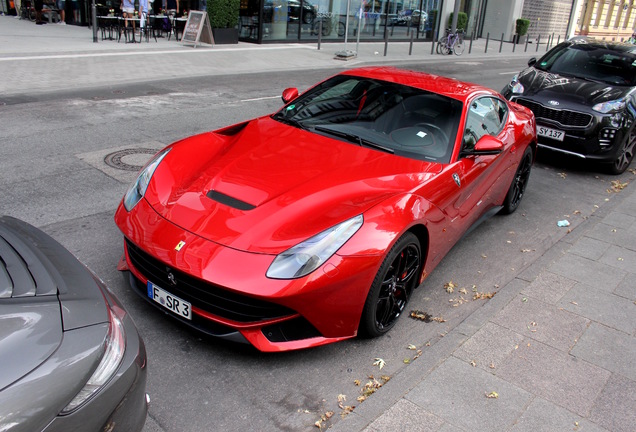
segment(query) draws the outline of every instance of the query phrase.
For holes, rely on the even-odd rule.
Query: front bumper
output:
[[[120,205],[114,219],[125,237],[125,260],[118,269],[131,271],[131,285],[135,291],[156,307],[187,325],[213,336],[240,342],[248,342],[261,351],[284,351],[318,346],[356,336],[364,302],[383,256],[346,257],[335,255],[321,267],[305,277],[293,280],[268,279],[265,274],[275,256],[241,251],[222,246],[177,227],[160,216],[142,199],[130,213]],[[192,320],[184,318],[169,311],[146,296],[148,281],[192,304]]]
[[[611,124],[609,116],[591,112],[568,110],[557,110],[546,106],[525,96],[518,96],[507,93],[504,96],[512,101],[528,107],[535,115],[538,132],[541,126],[564,132],[564,139],[561,141],[537,134],[538,146],[544,149],[550,150],[587,160],[604,163],[616,160],[621,149],[621,144],[628,132],[633,119],[626,112],[624,120],[616,126]],[[581,118],[589,120],[580,121]]]

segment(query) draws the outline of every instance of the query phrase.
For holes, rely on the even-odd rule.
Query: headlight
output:
[[[525,90],[523,85],[518,81],[518,75],[515,75],[512,79],[509,85],[513,94],[523,94],[524,90]]]
[[[121,320],[112,309],[109,309],[110,324],[109,331],[106,341],[105,352],[98,366],[83,388],[67,406],[62,410],[60,414],[67,414],[76,409],[85,402],[105,384],[114,374],[122,361],[125,351],[125,336],[123,326]],[[122,311],[122,315],[126,312]]]
[[[278,279],[293,279],[302,277],[312,272],[324,263],[347,241],[352,237],[363,224],[363,216],[359,215],[318,234],[278,255],[270,266],[267,272],[267,277]]]
[[[171,149],[165,149],[156,155],[142,170],[135,181],[125,195],[123,202],[124,206],[127,211],[131,211],[145,194],[147,188],[156,168]]]
[[[624,98],[619,100],[616,100],[600,103],[593,106],[593,110],[604,114],[616,112],[624,110],[626,106],[626,102]]]

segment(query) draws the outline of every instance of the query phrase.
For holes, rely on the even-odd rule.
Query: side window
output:
[[[496,136],[501,130],[506,120],[508,113],[507,105],[502,101],[496,98],[488,97],[482,97],[472,101],[467,116],[463,142],[463,150],[472,150],[477,142],[482,136],[487,135]]]

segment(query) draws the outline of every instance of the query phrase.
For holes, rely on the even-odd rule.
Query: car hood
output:
[[[324,230],[361,213],[390,196],[408,192],[441,170],[441,165],[409,159],[362,147],[283,124],[268,117],[262,117],[238,126],[189,138],[175,144],[156,170],[145,197],[151,206],[163,217],[184,229],[214,242],[240,250],[262,253],[278,253]]]
[[[0,375],[0,390],[16,381],[37,367],[54,353],[62,341],[64,331],[80,328],[108,321],[104,297],[89,271],[58,243],[38,229],[16,219],[4,216],[0,218],[0,362],[2,368]]]
[[[626,95],[631,89],[630,87],[616,86],[605,83],[591,81],[579,78],[561,75],[543,71],[530,67],[519,74],[518,78],[525,88],[522,97],[528,97],[547,106],[552,106],[551,101],[559,102],[559,108],[566,108],[573,105],[578,107],[582,105],[590,108],[599,103],[619,99]]]

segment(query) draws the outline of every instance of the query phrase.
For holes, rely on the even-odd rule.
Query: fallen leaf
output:
[[[473,359],[469,364],[474,367],[476,367],[476,363]]]
[[[425,312],[417,310],[412,310],[409,315],[411,318],[420,320],[428,323],[429,322],[431,321],[431,315]]]
[[[578,305],[578,303],[574,301],[569,302],[574,305]]]
[[[415,350],[418,348],[415,345],[411,344],[409,344],[408,349],[411,350]]]
[[[422,355],[422,350],[417,350],[417,352],[415,356],[414,355],[413,360],[417,359],[418,358]]]
[[[522,297],[522,302],[527,302],[528,300],[525,296],[523,299]]]
[[[453,293],[454,290],[456,286],[452,281],[452,280],[450,281],[444,285],[445,290],[449,293]]]
[[[476,292],[473,296],[473,300],[484,299],[491,299],[496,293],[496,291],[488,293],[484,293]]]
[[[432,317],[431,320],[437,322],[442,323],[447,321],[444,319],[440,316],[441,317]]]
[[[498,393],[494,391],[493,391],[489,393],[486,393],[486,397],[489,398],[495,398],[495,399],[499,397]]]
[[[342,408],[342,403],[346,401],[346,395],[342,394],[339,394],[337,397],[340,408]]]
[[[410,358],[405,358],[403,361],[403,363],[408,364],[412,361],[411,360]]]
[[[373,364],[374,366],[378,366],[380,370],[381,369],[386,365],[386,363],[383,359],[379,358],[375,358],[375,362]]]
[[[362,382],[358,379],[356,379],[355,381],[354,379],[354,384],[355,386],[359,386],[361,383]]]
[[[521,250],[522,253],[526,253],[535,251],[535,249],[521,249]]]
[[[464,288],[462,288],[458,291],[462,294],[468,294],[467,290]]]
[[[567,174],[563,172],[562,172],[558,174],[560,175],[559,176],[564,179],[567,177]]]
[[[495,369],[495,365],[492,361],[489,366],[491,369]]]
[[[344,418],[355,409],[355,406],[345,406],[342,408],[343,410],[341,413],[341,418]]]

